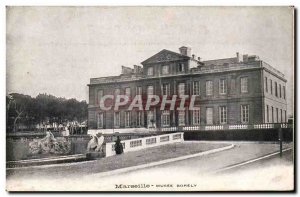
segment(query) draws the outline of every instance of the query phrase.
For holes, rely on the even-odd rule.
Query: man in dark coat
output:
[[[120,139],[118,135],[117,138],[115,145],[115,148],[116,154],[122,154],[123,152],[123,147]]]

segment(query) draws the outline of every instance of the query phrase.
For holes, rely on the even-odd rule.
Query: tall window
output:
[[[147,95],[153,95],[154,94],[154,90],[152,85],[151,85],[147,87]]]
[[[125,95],[129,97],[131,96],[131,91],[130,87],[126,87],[128,88],[125,88]]]
[[[265,79],[265,91],[268,92],[268,80],[266,76]]]
[[[120,95],[120,89],[118,87],[116,90],[115,88],[114,94],[115,96]]]
[[[286,90],[284,85],[283,88],[283,98],[286,99]]]
[[[249,105],[241,105],[241,122],[244,123],[249,123]]]
[[[193,125],[200,125],[200,110],[193,110]]]
[[[166,127],[169,126],[170,126],[170,111],[169,110],[166,110],[162,111],[162,126]]]
[[[163,84],[162,87],[162,91],[163,95],[170,95],[170,84]]]
[[[266,109],[267,122],[269,122],[269,106],[267,104]]]
[[[273,84],[271,78],[270,80],[270,89],[272,95],[273,93]]]
[[[279,117],[278,108],[276,108],[276,120],[277,124],[279,121]]]
[[[220,124],[226,124],[227,122],[227,107],[223,106],[219,107],[219,114]]]
[[[183,83],[179,83],[178,86],[178,95],[184,95],[185,93],[185,84]]]
[[[219,94],[226,94],[226,80],[224,79],[220,79],[219,84]]]
[[[213,94],[213,82],[211,81],[206,81],[206,95],[208,96]]]
[[[284,110],[284,122],[287,122],[286,115],[286,110]]]
[[[275,96],[278,97],[278,91],[277,86],[277,82],[275,82]]]
[[[136,89],[136,95],[142,95],[142,87],[141,86],[137,86]]]
[[[206,107],[206,124],[211,125],[213,124],[213,108],[212,107],[208,107],[207,109]]]
[[[178,66],[178,71],[180,72],[184,72],[185,70],[185,65],[182,63],[181,62]]]
[[[141,111],[137,111],[136,122],[136,123],[138,127],[142,126],[143,114],[143,112]]]
[[[103,113],[98,113],[97,116],[97,128],[103,128],[103,122],[104,118],[103,117]]]
[[[114,126],[116,127],[120,127],[120,112],[115,112],[114,115]]]
[[[242,77],[241,80],[241,92],[243,93],[247,93],[248,91],[248,77]]]
[[[148,111],[147,114],[147,122],[148,126],[151,125],[149,126],[153,126],[154,121],[155,123],[154,111]]]
[[[101,99],[103,96],[103,90],[98,90],[97,95],[97,99],[96,104],[100,104]]]
[[[169,65],[166,65],[162,66],[162,74],[164,75],[169,74]]]
[[[283,118],[282,109],[280,109],[280,122],[283,122]]]
[[[149,76],[153,76],[153,67],[148,67],[147,72],[148,77]]]
[[[282,98],[281,85],[280,83],[279,86],[279,97]]]
[[[272,123],[274,123],[274,109],[272,105],[271,109],[272,121]]]
[[[185,124],[185,111],[184,110],[180,110],[179,112],[178,110],[178,122],[179,126],[184,126]]]
[[[127,111],[125,113],[125,127],[130,127],[131,125],[130,126],[131,120],[131,112]]]
[[[193,95],[200,95],[200,82],[198,81],[193,81]]]

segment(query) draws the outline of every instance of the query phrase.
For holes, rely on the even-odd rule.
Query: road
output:
[[[141,188],[150,191],[170,191],[183,190],[187,191],[236,190],[260,190],[264,189],[273,190],[289,190],[293,189],[293,156],[292,151],[288,151],[284,152],[283,158],[279,158],[279,154],[242,166],[230,169],[221,173],[217,173],[218,170],[238,164],[276,152],[278,149],[278,144],[239,143],[235,143],[235,148],[221,152],[170,163],[111,176],[104,176],[100,173],[88,174],[70,178],[66,177],[51,179],[51,176],[26,178],[18,179],[15,177],[8,178],[7,185],[14,185],[18,184],[25,188],[31,188],[45,190],[77,190],[81,191],[90,190],[109,190],[116,191],[120,190],[137,191]],[[127,188],[133,185],[137,188]],[[285,145],[286,148],[292,145]]]

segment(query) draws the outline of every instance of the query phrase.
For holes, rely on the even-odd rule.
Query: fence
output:
[[[148,137],[121,141],[123,148],[124,152],[127,152],[139,150],[151,147],[168,144],[177,142],[181,142],[184,140],[183,133],[184,132],[177,132],[179,133],[175,133],[160,135]],[[110,143],[106,143],[106,157],[115,155],[115,142],[108,142]]]
[[[240,130],[249,129],[247,130],[256,129],[265,129],[284,128],[292,128],[293,125],[292,124],[282,123],[267,123],[263,124],[244,124],[224,125],[204,125],[194,126],[176,127],[172,127],[156,128],[152,128],[148,130],[151,131],[158,131],[156,132],[163,131],[206,131],[225,130]]]

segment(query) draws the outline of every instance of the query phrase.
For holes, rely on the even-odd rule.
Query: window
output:
[[[180,72],[184,72],[185,70],[185,65],[182,63],[181,62],[178,66],[178,71]]]
[[[282,109],[280,109],[280,122],[283,122],[283,118]]]
[[[241,92],[243,93],[247,93],[248,91],[248,77],[242,77],[241,80]]]
[[[169,74],[169,66],[168,65],[164,65],[163,67],[162,65],[162,74],[165,75]]]
[[[114,115],[114,126],[116,127],[120,127],[120,112],[115,112]]]
[[[130,127],[131,125],[130,126],[131,122],[131,112],[127,111],[125,113],[125,127]]]
[[[142,87],[138,86],[137,88],[136,86],[136,95],[142,95]]]
[[[103,90],[98,90],[97,95],[97,99],[96,104],[100,104],[101,99],[103,96]]]
[[[219,84],[219,94],[226,94],[226,80],[224,79],[220,79]]]
[[[219,107],[219,114],[220,124],[226,124],[227,122],[227,107],[223,106]]]
[[[170,84],[163,84],[162,87],[162,94],[165,95],[170,95]]]
[[[270,80],[270,89],[272,95],[273,93],[273,86],[271,78]]]
[[[143,114],[143,112],[142,111],[138,111],[137,114],[136,119],[137,117],[136,121],[136,125],[139,127],[142,126]]]
[[[166,110],[162,111],[162,126],[167,127],[165,126],[170,126],[170,111],[169,110]]]
[[[241,105],[241,122],[244,123],[248,123],[249,121],[249,105]]]
[[[268,79],[269,78],[265,77],[265,89],[267,93],[268,91]]]
[[[97,116],[97,128],[103,128],[103,122],[104,118],[103,117],[103,113],[98,113]]]
[[[185,84],[183,83],[179,83],[178,86],[178,95],[184,95],[185,93]]]
[[[115,90],[114,94],[115,96],[120,95],[120,89],[118,88],[116,89]]]
[[[280,83],[279,86],[279,97],[282,98],[281,85]]]
[[[147,116],[147,122],[148,126],[153,126],[153,125],[155,121],[154,112],[152,111],[148,111]]]
[[[179,126],[184,126],[185,124],[185,111],[181,110],[179,111],[178,112],[178,122]]]
[[[277,86],[277,82],[275,82],[275,96],[278,97],[278,91]]]
[[[276,108],[276,120],[277,124],[279,121],[279,117],[278,108]]]
[[[272,123],[274,123],[274,110],[272,105],[271,109],[272,121]]]
[[[193,110],[193,125],[200,125],[200,110]]]
[[[286,93],[285,86],[283,86],[283,98],[286,99]]]
[[[131,91],[130,87],[126,87],[128,88],[125,88],[125,95],[129,97],[131,96]]]
[[[193,84],[193,95],[200,95],[200,82],[198,81],[194,81]]]
[[[148,77],[149,76],[153,76],[153,67],[148,67],[147,72]]]
[[[153,95],[154,91],[153,86],[151,86],[151,85],[147,87],[147,95]]]
[[[269,106],[267,104],[266,109],[267,122],[269,122]]]
[[[213,124],[213,108],[212,107],[208,107],[207,109],[206,107],[206,123],[209,125]]]
[[[213,82],[211,81],[206,81],[206,95],[208,96],[213,94]]]
[[[286,123],[287,122],[286,115],[286,110],[284,110],[284,122]]]

